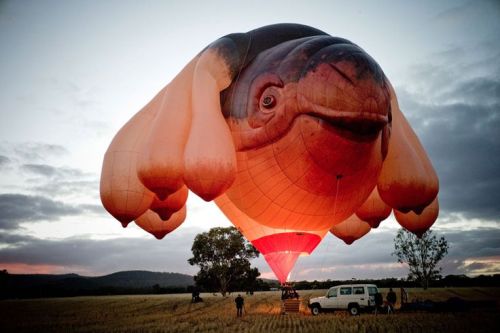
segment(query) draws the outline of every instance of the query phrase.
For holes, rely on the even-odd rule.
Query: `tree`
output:
[[[245,240],[241,234],[236,228],[232,227],[225,228],[217,227],[196,236],[192,246],[193,257],[188,260],[189,264],[199,266],[200,270],[194,278],[197,285],[206,289],[219,291],[224,296],[233,288],[238,287],[243,282],[251,284],[260,274],[257,269],[252,269],[249,260],[258,257],[259,253],[250,243]]]
[[[396,256],[399,263],[406,263],[409,267],[409,272],[408,279],[419,282],[424,289],[428,288],[429,282],[440,277],[441,268],[436,268],[437,265],[448,252],[449,247],[447,242],[444,237],[437,238],[430,230],[424,233],[420,238],[405,229],[400,229],[397,234],[394,240],[394,247],[395,251],[391,254]]]

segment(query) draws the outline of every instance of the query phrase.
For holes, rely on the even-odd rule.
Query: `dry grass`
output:
[[[7,332],[251,332],[388,332],[500,332],[499,308],[484,311],[476,310],[464,313],[445,313],[441,314],[421,313],[401,313],[389,316],[366,314],[351,318],[346,312],[323,314],[316,317],[311,316],[306,305],[310,297],[324,294],[324,291],[301,291],[303,303],[299,314],[280,315],[280,301],[278,292],[264,292],[245,297],[246,312],[242,318],[235,318],[234,296],[226,298],[209,294],[201,294],[204,299],[203,303],[191,304],[189,295],[120,296],[98,297],[82,297],[57,299],[21,300],[0,301],[0,332]],[[500,288],[451,288],[426,290],[414,289],[410,290],[410,299],[417,297],[421,299],[442,300],[455,296],[470,300],[487,299],[500,300]]]

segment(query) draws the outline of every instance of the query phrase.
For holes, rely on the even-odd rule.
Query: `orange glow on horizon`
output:
[[[86,274],[90,273],[84,268],[79,266],[65,266],[45,264],[38,264],[16,263],[0,263],[0,270],[6,269],[10,274],[58,274],[81,273]]]

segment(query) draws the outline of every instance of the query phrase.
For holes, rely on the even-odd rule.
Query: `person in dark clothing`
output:
[[[199,290],[195,289],[192,292],[192,298],[191,302],[194,303],[202,302],[202,297],[201,299]]]
[[[378,312],[381,308],[383,304],[383,298],[381,293],[379,291],[377,294],[376,292],[374,299],[375,297],[375,314],[376,316]]]
[[[391,287],[386,298],[388,305],[388,313],[392,313],[394,312],[394,308],[397,298],[396,294]]]
[[[282,300],[291,299],[298,299],[299,297],[298,293],[297,292],[294,288],[289,285],[286,285],[282,287],[282,294],[281,298]]]
[[[244,303],[244,299],[243,298],[239,293],[235,300],[237,312],[237,317],[241,317],[242,315]]]

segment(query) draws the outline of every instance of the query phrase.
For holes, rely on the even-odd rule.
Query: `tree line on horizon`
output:
[[[127,287],[116,285],[91,286],[74,283],[79,280],[75,277],[42,282],[36,280],[35,275],[32,275],[33,283],[29,281],[29,276],[18,274],[10,274],[4,269],[0,274],[0,299],[25,298],[65,297],[82,296],[89,296],[155,294],[170,294],[191,293],[196,287],[199,291],[213,293],[220,292],[215,288],[206,288],[193,285],[195,284],[181,286],[153,284],[149,286],[143,285],[139,287]],[[316,281],[296,281],[292,283],[297,290],[327,289],[335,285],[343,284],[362,283],[374,284],[381,288],[413,288],[420,287],[419,283],[405,279],[387,278],[383,279],[337,280]],[[471,277],[464,275],[449,275],[431,282],[430,287],[500,287],[500,274],[493,275],[482,275]],[[253,291],[269,291],[279,288],[279,281],[258,279]],[[245,288],[229,289],[227,292],[245,292]],[[24,283],[19,283],[21,277]]]

